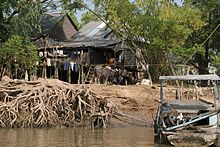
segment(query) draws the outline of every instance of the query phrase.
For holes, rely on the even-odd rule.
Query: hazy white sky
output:
[[[174,1],[181,5],[182,4],[184,0],[176,0]]]

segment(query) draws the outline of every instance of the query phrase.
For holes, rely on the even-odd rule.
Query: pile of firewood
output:
[[[64,126],[69,127],[83,125],[92,125],[92,127],[101,127],[105,128],[108,124],[114,110],[114,106],[105,98],[101,97],[88,87],[82,85],[80,86],[74,85],[55,79],[39,79],[36,81],[12,80],[4,76],[0,82],[0,127],[20,127],[18,128],[27,127],[51,127]]]

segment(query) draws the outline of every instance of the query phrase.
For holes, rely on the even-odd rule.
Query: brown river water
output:
[[[43,128],[39,129],[35,128],[29,129],[31,128],[13,129],[6,129],[0,128],[0,147],[165,147],[164,145],[160,145],[154,144],[154,136],[152,128],[140,127],[123,127],[121,128],[112,128],[104,130],[100,129],[82,128]]]
[[[121,128],[112,128],[104,130],[102,129],[80,128],[39,128],[41,129],[33,128],[7,129],[0,128],[0,147],[168,147],[167,145],[157,144],[154,143],[154,136],[152,128],[142,127],[123,127]],[[220,141],[217,145],[220,146]]]

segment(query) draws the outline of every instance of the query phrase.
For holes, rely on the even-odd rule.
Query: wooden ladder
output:
[[[90,65],[89,68],[88,72],[87,73],[85,78],[85,82],[86,84],[90,84],[93,83],[95,71],[94,67],[96,67],[94,65]]]

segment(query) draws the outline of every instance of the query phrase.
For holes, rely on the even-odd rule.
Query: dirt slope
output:
[[[97,93],[104,97],[108,98],[108,100],[114,103],[119,109],[125,113],[133,116],[137,118],[140,118],[147,121],[149,126],[150,124],[151,126],[159,101],[159,87],[155,86],[151,87],[152,86],[134,85],[125,86],[117,85],[104,85],[92,84],[88,86]]]
[[[101,95],[108,98],[108,99],[116,104],[121,110],[132,111],[136,111],[150,109],[154,109],[156,108],[159,101],[159,87],[155,87],[155,85],[152,89],[150,86],[144,86],[132,85],[128,86],[112,85],[106,85],[108,86],[100,85],[96,85],[92,84],[94,85],[90,85],[91,89],[92,89]]]
[[[108,100],[112,101],[119,109],[125,113],[144,120],[148,122],[148,126],[152,125],[160,100],[160,90],[159,85],[150,86],[140,85],[131,85],[127,86],[115,85],[104,85],[90,84],[92,85],[87,85],[97,93],[104,97],[108,98]],[[199,88],[198,90],[197,88],[198,97],[202,99],[207,101],[212,102],[213,96],[209,95],[214,91],[211,89],[203,88]],[[176,87],[174,87],[166,85],[163,89],[165,98],[174,99],[176,98]],[[196,89],[192,86],[191,89],[187,88],[182,90],[183,91],[182,96],[187,99],[195,99],[196,97]]]

